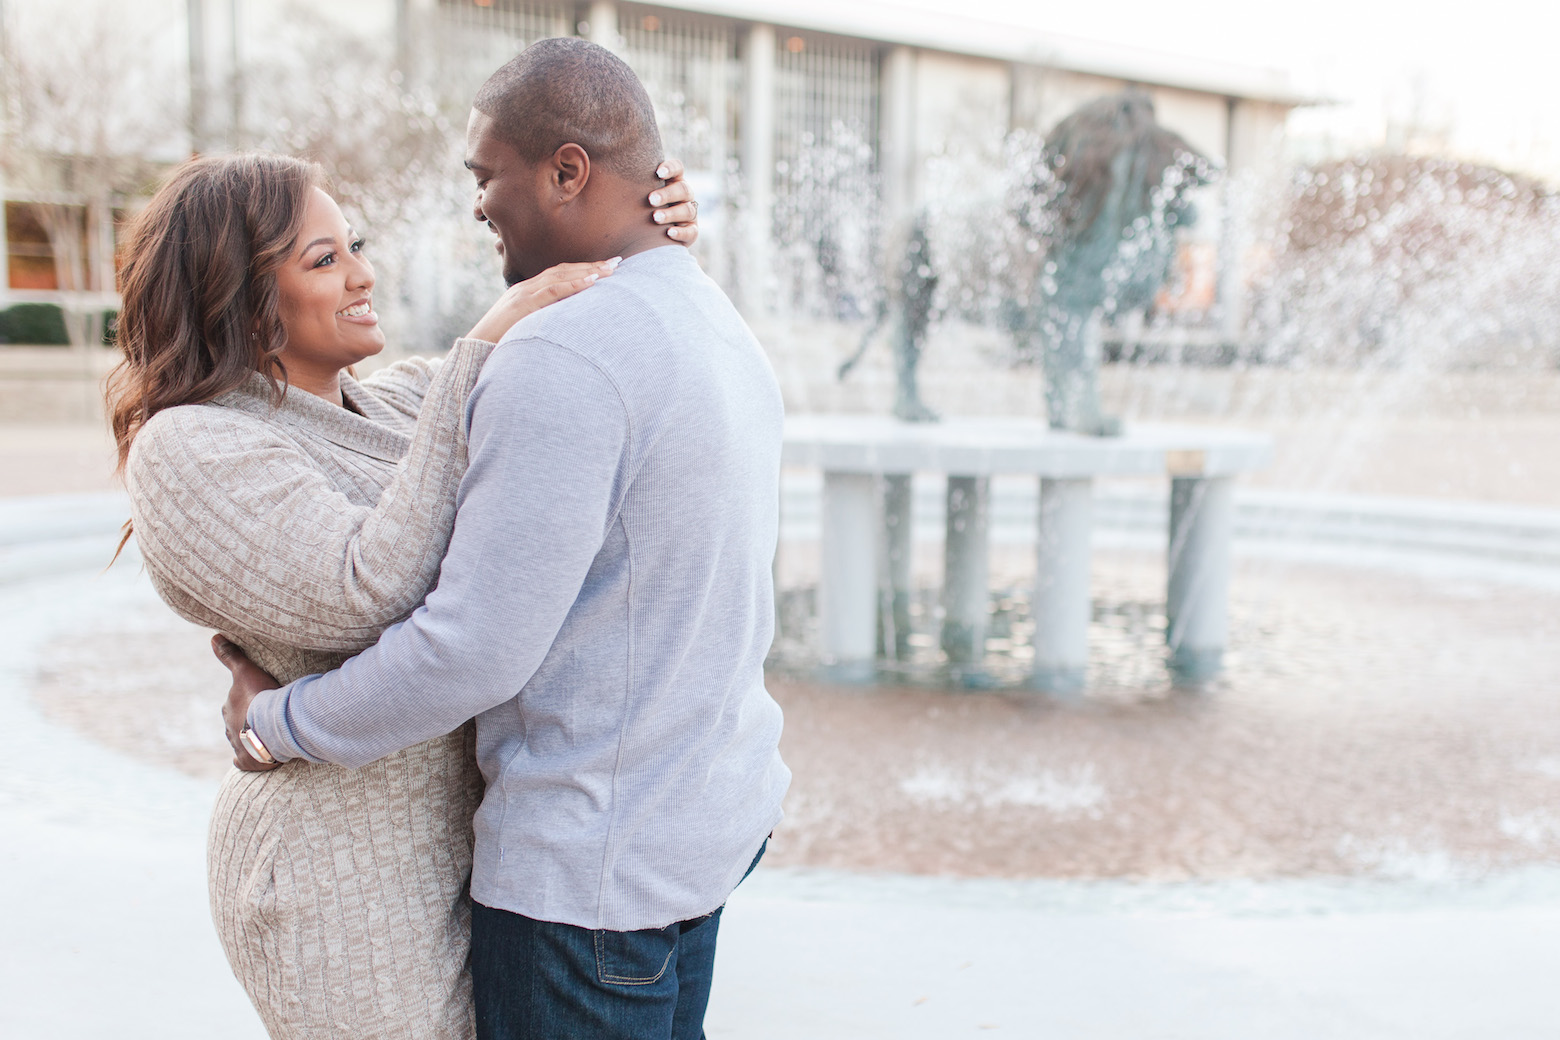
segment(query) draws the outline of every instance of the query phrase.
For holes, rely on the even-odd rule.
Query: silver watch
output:
[[[246,722],[239,735],[239,741],[250,755],[257,761],[263,764],[270,765],[277,764],[277,760],[267,749],[248,723]]]

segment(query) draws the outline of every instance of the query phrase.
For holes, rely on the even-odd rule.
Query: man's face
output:
[[[486,224],[498,237],[496,248],[502,258],[504,279],[511,285],[539,273],[551,263],[547,247],[546,223],[538,206],[544,173],[538,164],[527,163],[512,147],[495,133],[493,119],[473,109],[468,122],[466,166],[476,178],[477,190],[473,214],[478,221]]]

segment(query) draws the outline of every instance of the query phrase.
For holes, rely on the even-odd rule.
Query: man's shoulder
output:
[[[567,355],[596,369],[628,399],[662,392],[682,374],[696,373],[730,355],[725,352],[734,344],[761,350],[725,296],[680,245],[673,254],[662,248],[629,257],[616,273],[572,297],[541,309],[514,325],[487,364],[482,379],[490,379],[489,371],[523,367],[515,353],[525,353],[532,365],[545,357]]]

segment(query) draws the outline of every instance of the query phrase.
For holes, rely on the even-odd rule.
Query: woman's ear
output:
[[[583,191],[590,177],[590,157],[583,147],[574,143],[566,143],[558,148],[552,158],[552,177],[560,202],[570,202]]]

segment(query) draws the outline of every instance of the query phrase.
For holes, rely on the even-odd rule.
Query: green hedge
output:
[[[69,339],[62,309],[56,305],[36,303],[20,303],[0,311],[0,342],[34,345],[69,345]]]

